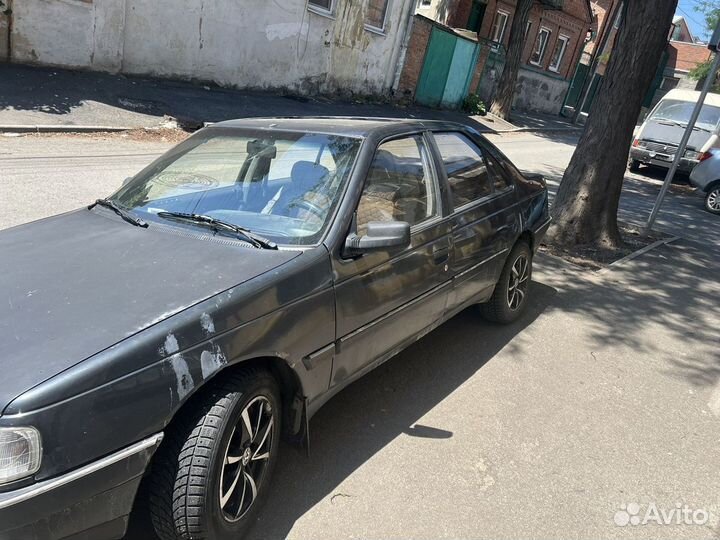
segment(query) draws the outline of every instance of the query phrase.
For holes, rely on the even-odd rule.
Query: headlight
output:
[[[37,472],[40,467],[42,452],[41,436],[35,428],[27,427],[19,427],[17,428],[0,428],[0,484],[7,483],[30,476]]]
[[[702,154],[699,152],[691,150],[687,150],[685,153],[685,158],[692,160],[698,160]]]

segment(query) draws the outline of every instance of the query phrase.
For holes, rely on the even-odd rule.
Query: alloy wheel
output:
[[[708,209],[715,212],[720,212],[720,188],[716,188],[709,193],[706,200],[706,204]]]
[[[529,270],[530,266],[528,257],[523,254],[518,257],[513,263],[510,276],[507,293],[507,302],[511,310],[517,310],[522,304],[526,295],[530,280]]]
[[[258,495],[258,491],[263,481],[270,457],[275,429],[272,406],[268,398],[261,395],[251,400],[244,408],[232,433],[228,443],[222,465],[219,489],[220,507],[224,518],[230,522],[237,522],[248,512]]]

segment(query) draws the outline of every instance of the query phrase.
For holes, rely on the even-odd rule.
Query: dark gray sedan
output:
[[[148,505],[153,526],[161,539],[236,539],[253,519],[267,490],[281,437],[307,444],[309,418],[334,394],[468,306],[477,305],[488,320],[509,324],[520,316],[527,304],[533,255],[549,224],[547,191],[542,177],[525,178],[507,158],[475,131],[460,125],[436,122],[331,118],[228,121],[200,131],[126,182],[116,194],[79,210],[0,232],[0,482],[0,539],[122,538],[136,499]]]

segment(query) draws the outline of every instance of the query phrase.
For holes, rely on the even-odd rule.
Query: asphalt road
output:
[[[602,275],[580,270],[551,257],[537,257],[529,313],[514,325],[499,328],[482,322],[472,310],[464,312],[332,399],[311,422],[312,444],[310,458],[285,447],[264,512],[250,534],[250,539],[387,538],[717,538],[720,507],[720,383],[717,328],[720,324],[717,233],[720,221],[702,211],[700,198],[672,192],[662,222],[669,232],[701,240],[662,247]],[[0,228],[71,209],[107,194],[164,148],[161,144],[32,137],[0,140]],[[515,135],[503,138],[500,146],[522,168],[546,173],[554,186],[572,152],[572,141]],[[630,177],[623,197],[621,217],[644,220],[659,186]],[[707,513],[709,518],[688,524],[650,522],[634,526],[631,517],[645,518],[653,507],[667,516],[679,505]],[[151,539],[147,530],[135,529],[127,540]]]

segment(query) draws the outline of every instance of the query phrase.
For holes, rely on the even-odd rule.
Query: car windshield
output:
[[[168,212],[201,215],[242,227],[280,244],[295,245],[313,245],[320,240],[338,203],[361,144],[360,139],[325,134],[281,132],[266,130],[249,130],[216,127],[204,130],[189,139],[149,166],[119,190],[111,199],[149,221],[168,223]]]
[[[658,121],[668,121],[687,125],[689,121],[696,104],[692,102],[673,100],[663,100],[659,105],[652,115],[651,120]],[[720,108],[706,104],[702,108],[696,124],[698,127],[709,130],[714,130],[720,121]]]

